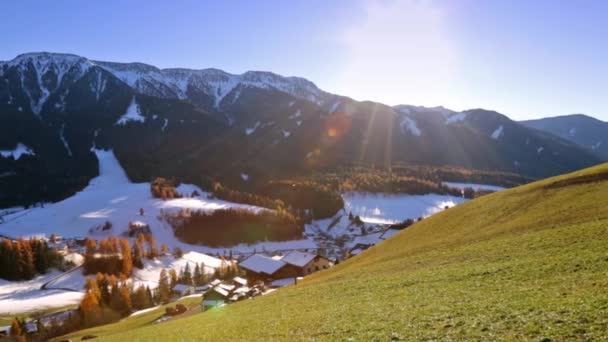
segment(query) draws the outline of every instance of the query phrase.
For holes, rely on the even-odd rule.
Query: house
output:
[[[203,295],[203,300],[201,304],[203,311],[211,308],[218,307],[222,306],[230,302],[231,293],[223,288],[218,286],[212,288]]]
[[[195,287],[190,285],[178,284],[176,284],[173,289],[173,293],[174,293],[180,297],[195,294]]]
[[[281,260],[282,261],[289,265],[296,267],[299,271],[297,275],[300,276],[304,276],[321,270],[330,268],[333,264],[329,259],[323,256],[316,253],[303,252],[297,251],[291,251],[282,257]]]
[[[239,267],[245,271],[248,279],[253,280],[259,280],[264,281],[285,278],[298,276],[300,272],[299,268],[293,265],[286,263],[282,260],[279,260],[258,254],[254,254],[239,264]]]
[[[204,286],[199,286],[195,287],[195,293],[204,293],[210,289],[210,286],[208,285],[202,285]]]

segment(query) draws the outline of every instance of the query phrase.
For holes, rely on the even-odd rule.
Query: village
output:
[[[249,253],[228,253],[212,255],[195,252],[184,252],[177,249],[169,253],[164,246],[154,260],[146,261],[142,270],[135,270],[129,280],[132,289],[143,285],[155,298],[159,290],[158,273],[162,271],[170,275],[169,288],[170,293],[169,304],[184,298],[200,297],[200,311],[206,311],[240,301],[271,293],[280,287],[297,284],[311,274],[329,269],[346,258],[354,256],[377,243],[395,234],[405,227],[402,223],[390,225],[376,225],[372,228],[362,229],[362,234],[343,244],[341,259],[329,248],[296,249],[277,251],[264,251]],[[83,274],[85,267],[84,263],[89,238],[81,237],[62,238],[61,236],[53,235],[44,241],[50,248],[62,256],[61,273],[40,285],[40,291],[50,291],[83,292],[86,278]],[[61,323],[78,314],[78,305],[71,308],[46,314],[37,313],[24,320],[24,328],[28,333],[35,333],[42,326]],[[174,307],[167,307],[166,313],[158,319],[157,324],[188,311],[183,305],[178,304]],[[0,335],[10,334],[10,326],[0,327]],[[94,258],[104,258],[108,256],[96,252]],[[134,307],[132,314],[138,314]],[[333,256],[326,256],[325,251]],[[159,264],[154,268],[149,265]],[[333,241],[328,236],[327,241]]]

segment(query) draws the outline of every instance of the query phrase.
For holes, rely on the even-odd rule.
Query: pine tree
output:
[[[121,283],[120,287],[119,288],[119,295],[120,301],[122,305],[120,312],[124,316],[128,315],[132,310],[132,303],[130,294],[130,290],[126,283]]]
[[[88,293],[92,293],[95,297],[96,301],[99,302],[101,301],[101,292],[95,279],[88,277],[87,278],[85,282],[85,291]]]
[[[101,308],[100,303],[97,299],[96,295],[91,292],[86,292],[80,304],[80,312],[85,326],[92,326],[97,324],[101,322]]]
[[[166,255],[168,252],[168,247],[164,242],[161,246],[161,255]]]
[[[146,291],[148,299],[147,303],[149,303],[148,306],[149,307],[151,307],[152,306],[154,302],[154,298],[153,297],[152,292],[149,286],[146,286]]]
[[[158,256],[158,249],[157,249],[155,240],[153,236],[154,235],[149,234],[147,235],[146,236],[146,240],[148,244],[148,256],[150,259],[154,258]]]
[[[122,256],[122,267],[121,271],[124,275],[129,276],[131,275],[132,270],[133,266],[133,262],[131,254],[131,248],[130,248],[128,240],[124,239],[120,239],[120,248]]]
[[[181,280],[183,284],[188,285],[192,285],[192,274],[190,270],[190,265],[191,264],[187,263],[184,270],[183,275]]]
[[[15,317],[12,321],[11,325],[10,334],[12,336],[22,336],[24,333],[21,322],[16,318]]]
[[[160,303],[164,304],[168,303],[168,302],[170,298],[170,288],[169,279],[167,273],[165,269],[162,269],[160,273],[158,291],[159,299]]]
[[[107,306],[110,306],[111,300],[111,294],[109,280],[107,276],[101,273],[97,273],[96,282],[97,280],[97,285],[100,291],[101,297],[101,299],[100,303]]]
[[[201,273],[199,264],[195,264],[195,266],[193,276],[193,282],[195,286],[200,286],[201,284]]]
[[[178,282],[178,278],[179,279],[175,270],[174,269],[170,269],[168,275],[169,273],[169,278],[170,290],[172,290]]]

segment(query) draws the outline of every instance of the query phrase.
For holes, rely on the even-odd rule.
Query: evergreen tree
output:
[[[170,296],[171,288],[170,290],[169,278],[165,269],[162,269],[160,273],[158,290],[158,294],[160,303],[165,304],[169,302]]]
[[[97,280],[97,285],[100,291],[101,297],[101,298],[100,304],[107,305],[105,306],[110,306],[111,300],[111,294],[109,280],[107,276],[101,273],[97,273],[96,282]]]
[[[124,239],[120,239],[120,248],[122,256],[122,269],[121,271],[124,275],[129,276],[131,275],[133,264],[133,262],[131,254],[131,248],[130,248],[128,240]]]
[[[22,326],[22,322],[19,319],[15,318],[12,321],[10,331],[10,335],[13,336],[19,337],[24,335],[24,330]]]
[[[186,285],[192,285],[192,274],[190,269],[190,265],[191,264],[187,263],[184,270],[183,275],[181,279],[181,282]]]
[[[195,286],[199,286],[203,284],[201,282],[202,278],[201,269],[199,265],[200,264],[195,264],[195,266],[193,276],[193,282]]]
[[[95,294],[91,292],[86,292],[80,304],[79,310],[82,317],[83,323],[87,326],[92,326],[101,323],[101,306]]]
[[[120,284],[119,291],[119,299],[121,304],[119,312],[124,316],[128,315],[132,310],[132,303],[130,294],[130,290],[126,283],[124,282]]]
[[[178,278],[179,279],[175,270],[174,269],[170,269],[168,274],[169,274],[170,291],[171,290],[172,290],[178,282]]]

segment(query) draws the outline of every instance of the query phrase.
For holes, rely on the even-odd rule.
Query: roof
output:
[[[280,287],[290,285],[294,283],[295,282],[295,278],[291,277],[293,278],[288,278],[278,279],[271,282],[270,285],[272,287]]]
[[[286,263],[300,267],[304,267],[306,265],[319,255],[318,254],[296,251],[292,251],[285,255],[281,260]]]
[[[272,275],[287,264],[281,260],[275,260],[271,258],[262,255],[254,254],[239,264],[239,266],[247,270],[257,273],[262,273]]]
[[[175,291],[181,292],[189,289],[193,287],[189,285],[180,284],[176,284],[173,289]]]
[[[235,294],[241,294],[249,292],[251,290],[250,288],[245,286],[246,287],[242,287],[238,288],[235,290],[234,291]]]
[[[233,278],[233,281],[242,285],[246,286],[248,283],[247,279],[245,279],[243,278],[238,276]]]
[[[211,289],[210,291],[213,291],[225,297],[228,297],[230,293],[226,290],[218,286]]]
[[[218,287],[230,292],[230,291],[234,290],[235,286],[233,285],[226,284],[224,283],[220,283],[220,284],[216,286]]]

